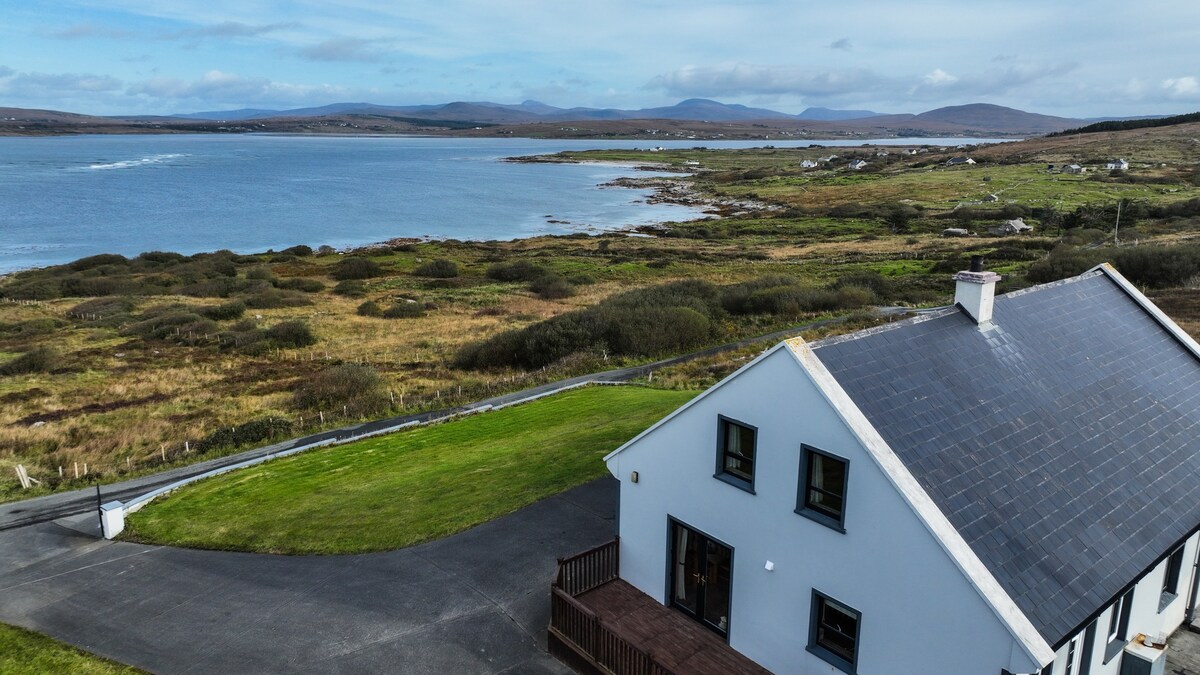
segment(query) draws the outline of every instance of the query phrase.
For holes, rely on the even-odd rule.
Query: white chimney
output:
[[[996,281],[1001,279],[1000,275],[983,270],[983,257],[977,255],[972,257],[969,270],[959,272],[953,277],[956,282],[955,304],[968,314],[980,326],[991,322]]]

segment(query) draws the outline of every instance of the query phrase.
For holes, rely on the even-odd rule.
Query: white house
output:
[[[1069,174],[1082,174],[1086,173],[1086,168],[1081,166],[1077,164],[1070,164],[1062,167],[1062,172]]]
[[[852,170],[860,170],[867,166],[868,163],[865,161],[860,159],[856,159],[849,162],[848,168]]]
[[[809,159],[805,159],[800,162],[800,167],[805,168],[814,168],[818,166],[818,162]]]
[[[973,165],[977,162],[971,158],[964,156],[958,156],[950,159],[945,162],[945,166]]]
[[[864,673],[875,675],[1118,675],[1123,660],[1162,660],[1163,649],[1142,644],[1172,633],[1194,611],[1200,522],[1200,346],[1107,264],[1077,277],[994,297],[997,276],[972,262],[972,270],[958,273],[955,305],[911,319],[809,344],[798,338],[782,342],[606,457],[608,468],[620,481],[619,578],[725,637],[730,647],[777,674]]]
[[[1108,162],[1106,165],[1106,169],[1111,170],[1128,170],[1129,166],[1128,160],[1123,159],[1119,159],[1117,160]]]

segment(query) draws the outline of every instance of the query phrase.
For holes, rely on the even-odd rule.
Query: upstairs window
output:
[[[844,532],[845,505],[848,477],[848,460],[836,456],[807,445],[802,445],[801,472],[799,491],[797,502],[797,513],[834,529]]]
[[[756,451],[756,427],[719,415],[718,433],[717,471],[714,477],[753,493],[754,474]]]

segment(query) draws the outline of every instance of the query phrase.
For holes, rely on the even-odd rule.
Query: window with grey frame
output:
[[[753,426],[722,415],[718,415],[718,438],[716,478],[752,493],[754,492],[754,473],[756,457],[757,428]]]
[[[801,465],[799,490],[796,513],[844,533],[846,499],[848,480],[848,460],[805,444],[801,448]]]
[[[852,674],[856,672],[856,667],[861,625],[861,613],[813,588],[810,623],[808,651],[844,672]]]

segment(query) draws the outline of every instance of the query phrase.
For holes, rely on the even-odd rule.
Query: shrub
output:
[[[367,258],[357,257],[347,257],[339,261],[334,267],[330,274],[335,280],[360,280],[380,276],[383,272],[381,267],[375,262]]]
[[[36,279],[17,284],[13,284],[0,289],[0,296],[20,300],[49,300],[58,298],[62,296],[61,283],[58,279]]]
[[[100,254],[81,258],[67,265],[71,270],[78,271],[82,271],[91,269],[105,265],[127,265],[129,261],[125,256],[117,254]]]
[[[159,265],[164,265],[175,264],[186,259],[183,255],[175,252],[153,251],[140,253],[135,260],[143,261]]]
[[[291,320],[279,323],[267,330],[265,334],[274,344],[282,348],[295,348],[308,346],[316,343],[317,339],[305,322],[298,320]]]
[[[296,407],[302,409],[331,411],[341,409],[344,405],[350,413],[359,416],[380,412],[388,407],[389,401],[385,391],[385,383],[378,373],[368,366],[355,364],[342,364],[329,367],[315,374],[301,383],[294,393],[293,402]]]
[[[279,417],[270,416],[252,420],[241,425],[230,427],[224,427],[215,431],[196,443],[194,447],[200,452],[206,452],[218,449],[229,448],[272,440],[276,438],[285,438],[291,435],[293,431],[293,425],[290,420]]]
[[[300,277],[276,280],[275,286],[280,289],[300,291],[307,293],[315,293],[323,291],[325,287],[324,283],[316,279]]]
[[[0,367],[0,375],[6,376],[24,374],[49,372],[58,366],[60,361],[59,353],[48,346],[40,346],[24,353]]]
[[[542,299],[561,299],[573,296],[575,294],[575,290],[572,284],[562,277],[555,274],[549,274],[538,278],[530,283],[529,289]]]
[[[120,315],[127,315],[135,306],[134,300],[126,297],[118,297],[114,298],[106,297],[85,301],[76,305],[66,312],[69,317],[86,318],[94,315],[99,318],[103,318]]]
[[[275,278],[270,269],[264,266],[258,266],[247,270],[245,277],[248,279],[261,280],[263,281],[274,282]]]
[[[377,302],[373,300],[369,300],[359,305],[356,310],[356,313],[361,316],[376,317],[380,317],[382,314],[382,309]]]
[[[310,246],[304,245],[297,245],[284,249],[279,253],[301,257],[305,257],[312,256],[314,252]]]
[[[424,315],[424,308],[420,303],[404,301],[399,301],[381,313],[382,318],[416,318]]]
[[[508,282],[519,281],[532,281],[537,278],[546,275],[547,271],[543,268],[525,260],[518,260],[513,262],[492,264],[485,273],[487,277],[495,280]]]
[[[362,281],[356,280],[342,281],[335,285],[331,292],[336,294],[348,297],[362,297],[366,292],[366,288]]]
[[[67,297],[95,297],[131,294],[138,290],[137,284],[128,278],[101,277],[85,277],[73,276],[63,279],[61,287],[62,294]]]
[[[455,262],[445,259],[439,259],[424,263],[414,269],[413,274],[417,276],[435,278],[452,278],[459,276],[459,270],[458,266]]]
[[[237,300],[219,305],[201,308],[197,310],[200,315],[206,318],[219,321],[240,319],[247,308],[243,302]]]

